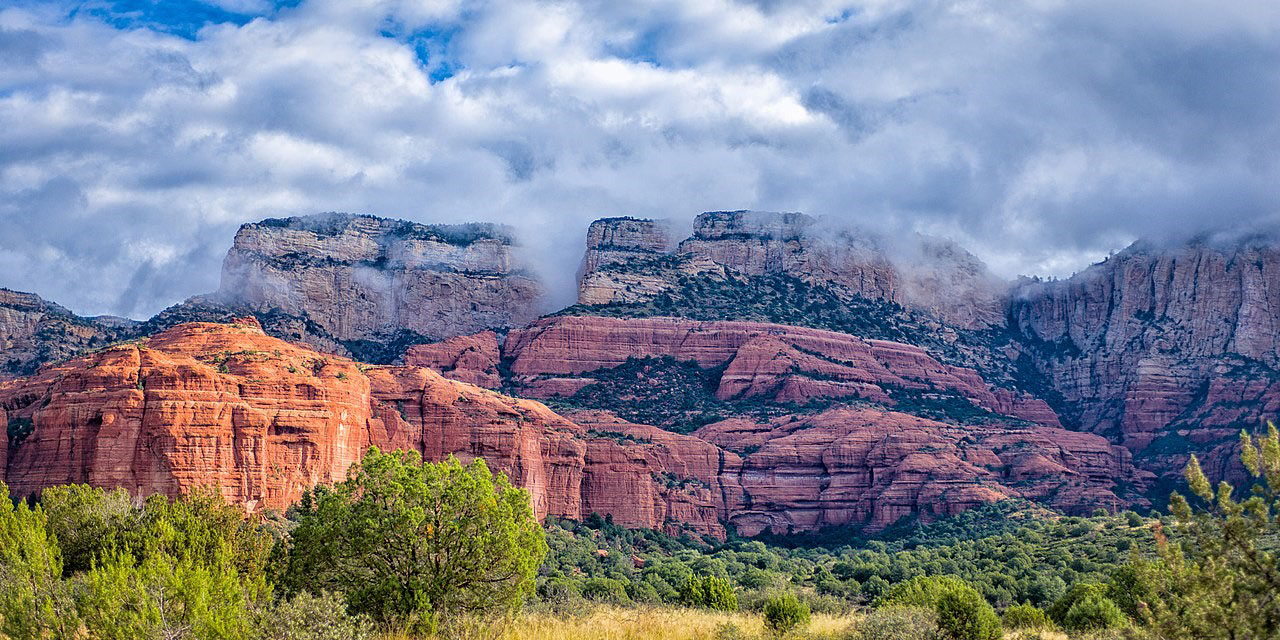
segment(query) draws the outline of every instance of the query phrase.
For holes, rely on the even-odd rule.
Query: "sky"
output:
[[[1253,228],[1277,223],[1280,206],[1280,3],[1273,0],[971,0],[669,0],[532,2],[524,0],[96,0],[84,2],[0,0],[0,287],[36,292],[83,314],[109,313],[140,318],[217,286],[220,263],[238,224],[270,217],[343,210],[427,222],[497,221],[514,225],[532,263],[558,292],[569,294],[590,219],[621,215],[688,220],[701,211],[727,209],[800,211],[895,234],[917,232],[954,238],[1001,275],[1066,276],[1142,237],[1175,239],[1218,228]]]

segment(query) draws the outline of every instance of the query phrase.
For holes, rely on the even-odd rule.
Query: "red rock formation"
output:
[[[717,448],[688,436],[598,418],[600,433],[560,417],[539,403],[506,397],[419,367],[368,367],[267,337],[252,318],[235,325],[188,323],[136,343],[118,346],[47,369],[35,377],[0,383],[0,420],[31,420],[32,433],[1,456],[0,476],[17,496],[40,491],[42,487],[73,482],[128,489],[136,494],[178,494],[199,486],[212,486],[249,509],[284,508],[315,483],[337,481],[368,446],[416,450],[428,459],[483,457],[530,491],[535,512],[582,519],[593,512],[606,513],[631,526],[661,528],[681,521],[697,532],[723,536],[721,492],[712,493],[706,486],[668,485],[665,478],[700,478],[709,486],[714,482],[721,454]],[[632,434],[633,440],[619,439],[613,432]]]
[[[1079,512],[1100,506],[1115,509],[1128,503],[1114,494],[1117,478],[1145,481],[1133,468],[1127,452],[1100,437],[1047,427],[953,426],[903,414],[872,409],[835,409],[813,416],[788,416],[761,423],[746,419],[732,419],[703,427],[695,435],[717,445],[745,453],[738,478],[745,501],[728,516],[741,534],[752,535],[767,530],[778,533],[865,522],[873,528],[882,528],[908,515],[928,520],[1011,496],[1041,499],[1059,508]]]
[[[1266,238],[1225,241],[1198,241],[1176,249],[1138,244],[1064,282],[1024,282],[1010,308],[1014,328],[1030,344],[1037,363],[1074,411],[1069,422],[1083,429],[1114,436],[1137,455],[1141,463],[1156,471],[1177,474],[1189,453],[1276,415],[1280,402],[1280,310],[1280,248]]]
[[[447,378],[491,389],[499,388],[502,382],[498,367],[501,358],[497,336],[494,332],[482,332],[474,335],[453,337],[437,343],[412,345],[405,354],[404,362],[406,366],[427,367],[437,370]]]
[[[816,398],[859,398],[892,405],[889,389],[955,393],[990,411],[1056,426],[1056,417],[1043,401],[1010,391],[993,389],[973,370],[941,364],[917,346],[867,339],[830,331],[751,322],[703,322],[674,318],[623,319],[596,317],[552,317],[511,332],[504,347],[504,355],[511,359],[511,372],[524,392],[537,398],[571,394],[591,381],[584,373],[615,367],[632,357],[672,357],[696,362],[703,367],[725,367],[716,394],[721,400],[757,397],[779,402],[803,403]]]

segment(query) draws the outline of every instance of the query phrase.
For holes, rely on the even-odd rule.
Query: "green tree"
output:
[[[105,556],[103,564],[85,575],[78,603],[93,637],[105,640],[133,640],[139,638],[192,638],[198,640],[230,640],[248,637],[254,629],[250,609],[252,603],[262,597],[263,582],[243,582],[232,560],[231,550],[224,544],[211,558],[199,560],[190,555],[176,557],[158,549],[149,550],[140,563],[132,553],[122,551]]]
[[[1062,623],[1064,628],[1069,631],[1091,631],[1118,628],[1124,626],[1127,621],[1125,616],[1119,607],[1109,599],[1100,593],[1092,592],[1073,603],[1065,615]]]
[[[345,600],[340,595],[328,593],[318,595],[302,592],[292,598],[276,603],[261,613],[256,635],[259,640],[367,640],[373,637],[373,627],[364,617],[347,615]]]
[[[1052,622],[1044,611],[1030,604],[1018,604],[1007,607],[1004,612],[1002,618],[1003,627],[1013,630],[1027,629],[1034,630],[1048,629],[1053,627]]]
[[[808,624],[810,620],[810,609],[808,605],[800,602],[793,593],[786,593],[782,595],[773,597],[766,601],[763,610],[763,614],[768,628],[777,635],[783,635],[797,628]]]
[[[41,507],[30,508],[23,500],[15,504],[9,499],[8,487],[0,481],[0,565],[0,634],[16,638],[73,637],[79,625],[73,603],[62,580],[62,557],[55,537],[48,531],[46,515]]]
[[[406,452],[383,453],[372,447],[362,461],[352,466],[346,480],[330,488],[320,487],[307,494],[297,510],[299,522],[293,533],[286,581],[291,588],[310,591],[332,590],[344,594],[352,611],[369,615],[377,621],[421,628],[433,628],[438,614],[489,613],[511,610],[533,591],[535,574],[547,551],[545,533],[534,516],[526,492],[511,485],[504,473],[494,476],[481,459],[464,466],[452,457],[442,463],[424,463],[417,454]]]
[[[938,628],[945,636],[958,640],[997,640],[1002,635],[999,617],[978,591],[965,581],[952,576],[920,576],[896,585],[882,598],[877,602],[877,606],[888,606],[926,607],[933,609],[937,615]]]
[[[40,494],[40,503],[48,518],[49,530],[56,536],[64,558],[64,576],[86,571],[106,553],[129,542],[137,533],[141,525],[142,511],[134,505],[132,497],[123,489],[106,490],[81,484],[48,487]]]
[[[705,576],[689,575],[680,588],[679,602],[685,606],[705,608],[726,611],[736,611],[738,607],[738,599],[731,582],[726,579],[713,576]]]
[[[1158,561],[1134,563],[1154,594],[1141,613],[1153,628],[1153,634],[1171,640],[1186,638],[1255,638],[1280,636],[1280,574],[1274,542],[1280,532],[1280,433],[1272,423],[1266,435],[1255,439],[1245,432],[1240,435],[1241,458],[1254,484],[1250,497],[1237,502],[1232,485],[1221,481],[1215,490],[1204,474],[1197,458],[1193,455],[1183,474],[1199,505],[1195,506],[1178,493],[1171,497],[1171,509],[1177,521],[1171,532],[1173,542],[1157,529]]]

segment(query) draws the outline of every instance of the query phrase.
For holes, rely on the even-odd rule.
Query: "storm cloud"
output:
[[[687,2],[683,0],[558,2],[434,0],[130,1],[0,3],[0,286],[33,291],[81,312],[140,316],[217,286],[219,262],[238,224],[260,218],[339,210],[432,222],[495,221],[513,225],[554,290],[567,297],[587,223],[598,216],[625,215],[684,219],[711,209],[797,210],[891,233],[918,232],[955,238],[1001,274],[1066,275],[1142,236],[1173,239],[1204,231],[1272,225],[1280,209],[1280,4],[1270,1],[894,1]]]

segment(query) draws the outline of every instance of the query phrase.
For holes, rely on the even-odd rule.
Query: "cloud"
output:
[[[1280,198],[1280,6],[1270,1],[1158,3],[1044,0],[1007,4],[976,0],[746,1],[306,0],[301,2],[100,0],[93,2],[13,2],[0,15],[0,286],[34,291],[81,312],[146,316],[169,304],[216,287],[220,258],[238,224],[262,218],[342,209],[430,222],[489,220],[512,224],[562,303],[569,299],[587,223],[598,216],[629,215],[683,219],[711,209],[799,210],[893,233],[919,232],[955,238],[1003,274],[1065,275],[1141,236],[1179,238],[1208,229],[1275,222]]]

